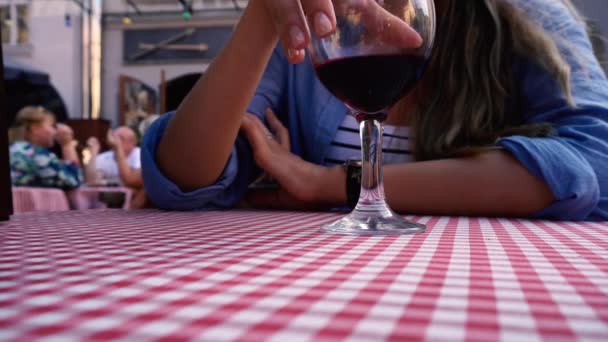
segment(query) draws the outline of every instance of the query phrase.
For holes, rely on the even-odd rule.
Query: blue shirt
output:
[[[556,200],[552,205],[533,215],[533,217],[567,220],[608,220],[608,82],[595,57],[583,23],[576,20],[560,2],[552,0],[519,0],[519,4],[548,31],[554,35],[563,55],[571,67],[571,85],[576,107],[570,106],[556,81],[538,65],[522,60],[514,65],[514,78],[518,92],[518,107],[527,123],[548,122],[555,128],[556,135],[545,138],[533,138],[522,136],[512,136],[500,139],[497,144],[513,155],[530,172],[546,182],[552,191]],[[326,90],[318,80],[309,61],[296,65],[290,65],[281,51],[276,48],[247,111],[262,117],[265,109],[269,107],[279,114],[282,122],[289,129],[292,151],[308,161],[321,164],[347,111],[346,107]],[[148,130],[142,144],[142,172],[146,191],[153,202],[161,208],[179,210],[230,208],[243,197],[249,184],[260,172],[255,165],[249,145],[243,136],[238,137],[223,173],[214,185],[185,193],[161,172],[155,160],[157,145],[174,113],[168,113],[155,122]]]

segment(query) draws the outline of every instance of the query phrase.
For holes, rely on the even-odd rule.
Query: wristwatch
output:
[[[357,204],[359,198],[361,186],[361,174],[362,162],[359,160],[346,160],[344,164],[344,168],[346,172],[346,181],[347,203],[348,207],[354,209]]]

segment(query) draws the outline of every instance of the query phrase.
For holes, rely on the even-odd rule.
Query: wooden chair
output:
[[[4,79],[4,64],[2,54],[2,46],[0,43],[0,221],[6,221],[13,214],[12,195],[10,173],[10,168],[8,144],[8,122],[7,105],[5,96]],[[0,36],[1,34],[1,27],[0,29]]]

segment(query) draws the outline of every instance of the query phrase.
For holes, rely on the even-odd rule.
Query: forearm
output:
[[[396,212],[437,215],[506,216],[527,216],[544,208],[554,201],[552,193],[546,184],[531,174],[518,162],[507,153],[499,150],[472,157],[388,165],[383,168],[384,188],[389,206]],[[321,172],[322,176],[316,177],[315,187],[317,194],[315,201],[329,203],[338,206],[346,204],[345,173],[340,167],[334,167]]]
[[[80,162],[74,144],[71,142],[61,146],[62,150],[62,156],[64,161],[69,161],[74,163],[80,166]]]
[[[128,163],[127,157],[125,155],[119,148],[114,151],[115,160],[117,164],[120,178],[124,185],[129,187],[138,188],[143,186],[142,178],[140,172],[132,168]]]
[[[545,208],[555,200],[551,192],[545,183],[528,172],[522,165],[506,152],[500,151],[493,151],[471,157],[439,160],[386,166],[384,170],[385,193],[389,204],[396,212],[441,215],[502,216],[526,216]]]
[[[157,158],[160,167],[167,176],[184,189],[193,189],[210,185],[219,177],[225,166],[238,133],[242,118],[260,80],[277,40],[277,36],[261,2],[254,0],[249,5],[226,46],[206,71],[205,76],[200,79],[180,106],[175,116],[170,123],[158,147]]]
[[[85,179],[87,184],[91,185],[95,185],[99,183],[98,174],[97,172],[96,161],[97,154],[92,154],[91,157],[85,167]]]

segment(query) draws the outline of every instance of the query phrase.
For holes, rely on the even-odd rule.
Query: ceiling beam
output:
[[[134,0],[126,0],[127,4],[137,13],[135,14],[141,15],[142,13],[142,12],[138,7],[133,1]]]

